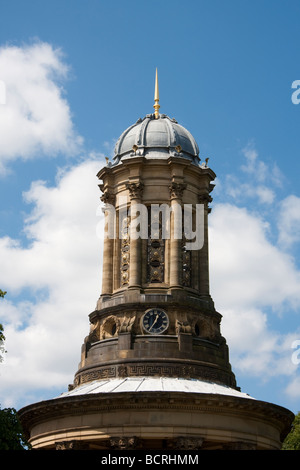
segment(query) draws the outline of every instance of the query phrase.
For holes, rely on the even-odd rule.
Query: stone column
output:
[[[182,287],[182,208],[181,204],[183,191],[187,185],[183,183],[178,183],[172,182],[169,187],[170,191],[171,207],[171,222],[170,245],[170,261],[169,265],[170,273],[169,282],[171,288],[177,288]]]
[[[209,194],[205,193],[198,196],[198,200],[199,204],[204,204],[204,242],[203,246],[199,252],[199,291],[202,296],[208,297],[210,296],[209,279],[209,260],[208,237],[208,213],[212,210],[208,207],[208,203],[212,201],[212,197]]]
[[[129,288],[140,288],[142,281],[142,261],[141,256],[142,238],[135,238],[130,237],[130,265],[129,284]],[[126,187],[129,191],[132,213],[135,213],[134,206],[136,204],[141,204],[143,187],[143,183],[140,181],[136,182],[131,182],[126,184]],[[133,223],[131,216],[131,224]]]
[[[103,210],[105,217],[104,239],[103,248],[103,263],[102,286],[102,295],[107,295],[112,293],[113,289],[113,254],[115,226],[114,208],[115,200],[115,196],[106,190],[100,200],[105,203]]]

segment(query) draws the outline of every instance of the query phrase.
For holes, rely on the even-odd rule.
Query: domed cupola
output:
[[[158,112],[159,106],[158,84],[156,77],[155,98],[155,113],[146,115],[143,119],[139,118],[137,122],[126,129],[119,138],[115,146],[114,164],[118,164],[121,160],[129,158],[136,155],[143,156],[147,159],[164,159],[170,156],[176,156],[186,158],[198,166],[199,160],[199,148],[194,138],[189,131],[179,124],[176,120]]]

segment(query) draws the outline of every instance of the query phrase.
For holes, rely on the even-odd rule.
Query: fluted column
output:
[[[170,191],[171,207],[171,222],[170,245],[170,287],[172,288],[177,287],[175,288],[181,287],[182,283],[182,208],[181,204],[183,191],[187,185],[183,183],[178,183],[172,182],[169,187]]]
[[[140,288],[142,281],[142,264],[141,253],[142,241],[140,237],[134,237],[130,236],[130,263],[129,284],[129,288]],[[142,199],[143,183],[139,181],[137,182],[131,182],[126,184],[126,188],[129,190],[131,210],[131,220],[130,225],[134,224],[132,217],[132,213],[136,218],[136,205],[141,203]]]
[[[210,295],[209,278],[209,259],[208,236],[208,214],[210,211],[208,204],[212,201],[212,197],[209,194],[205,193],[198,196],[198,200],[199,204],[204,204],[204,243],[202,248],[199,252],[199,291],[201,295],[206,297]]]
[[[113,288],[113,254],[115,226],[114,207],[115,200],[115,196],[106,190],[100,200],[105,203],[103,210],[105,218],[104,238],[103,247],[103,261],[102,284],[102,295],[112,294]]]

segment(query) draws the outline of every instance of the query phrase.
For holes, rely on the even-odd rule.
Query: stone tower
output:
[[[281,407],[256,400],[241,392],[231,369],[226,341],[220,330],[221,315],[216,311],[209,289],[208,218],[215,175],[206,162],[200,162],[198,146],[192,135],[174,119],[159,113],[159,94],[156,74],[154,112],[139,120],[123,132],[116,144],[114,159],[98,172],[105,216],[105,235],[103,251],[103,273],[102,292],[95,309],[90,315],[90,331],[82,346],[80,363],[69,391],[54,399],[25,407],[19,413],[33,447],[49,449],[81,448],[90,449],[171,449],[175,450],[224,449],[279,449],[293,418],[292,413]]]

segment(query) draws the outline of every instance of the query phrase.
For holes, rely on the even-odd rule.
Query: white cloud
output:
[[[300,198],[294,195],[290,195],[280,202],[280,207],[278,217],[278,228],[279,232],[278,241],[280,245],[285,249],[290,249],[295,243],[300,241]]]
[[[260,158],[258,153],[253,144],[249,144],[242,149],[243,163],[231,173],[226,175],[222,184],[221,192],[223,200],[226,195],[233,199],[235,204],[251,204],[256,203],[270,207],[276,201],[276,189],[281,188],[285,180],[284,176],[276,164],[271,166],[267,164]]]
[[[0,286],[8,292],[0,307],[1,312],[0,316],[5,328],[5,346],[8,352],[1,366],[0,397],[1,404],[15,406],[21,398],[26,401],[25,397],[36,389],[50,389],[54,386],[61,387],[61,391],[66,390],[68,383],[72,382],[80,357],[80,347],[89,329],[88,315],[95,307],[97,299],[101,292],[101,273],[100,269],[102,254],[101,240],[96,235],[96,225],[102,222],[98,209],[100,193],[97,183],[96,174],[103,165],[103,159],[89,159],[61,173],[56,186],[48,187],[42,182],[34,182],[25,196],[26,201],[35,205],[25,224],[25,231],[29,237],[29,244],[26,248],[18,242],[7,237],[0,240],[0,255],[1,261]],[[20,294],[15,301],[13,295]]]
[[[299,401],[300,395],[300,377],[298,376],[297,376],[293,378],[293,379],[287,386],[286,390],[286,394],[291,398]]]
[[[268,173],[268,169],[266,164],[258,158],[258,154],[257,150],[250,145],[248,145],[243,149],[243,153],[246,158],[246,164],[242,165],[241,168],[244,172],[255,176],[256,179],[261,182],[265,181]]]
[[[76,153],[82,143],[82,139],[75,131],[69,106],[65,98],[62,83],[68,78],[68,69],[61,51],[53,48],[50,44],[39,42],[21,47],[8,45],[0,48],[0,80],[5,86],[5,101],[0,106],[0,173],[5,173],[10,161],[20,158],[25,159],[31,159],[46,154],[50,156],[54,156],[61,152],[68,155]]]
[[[211,244],[214,248],[211,254],[211,265],[213,285],[218,287],[218,294],[219,302],[227,307],[236,305],[251,306],[270,306],[278,308],[287,301],[291,305],[300,305],[300,274],[297,270],[291,257],[279,249],[269,241],[269,225],[262,219],[252,214],[245,208],[239,208],[230,204],[219,204],[214,207],[210,221],[210,234]]]
[[[239,208],[231,204],[218,204],[214,208],[210,217],[210,251],[211,291],[217,308],[223,316],[221,327],[229,346],[231,358],[237,375],[242,374],[261,377],[263,380],[280,375],[286,375],[292,378],[297,368],[292,362],[291,344],[293,340],[300,337],[300,328],[288,333],[283,333],[272,328],[272,316],[283,317],[290,314],[292,310],[299,311],[300,303],[300,273],[291,257],[269,241],[269,225],[262,219],[252,214],[245,208]]]
[[[215,194],[222,199],[223,203],[214,205],[210,220],[210,252],[211,288],[216,307],[223,316],[221,327],[229,346],[231,362],[237,377],[254,377],[262,382],[270,382],[284,377],[281,393],[292,399],[299,398],[299,365],[293,362],[291,344],[300,338],[299,318],[300,304],[300,272],[295,252],[296,244],[300,239],[300,198],[291,194],[280,201],[286,179],[276,164],[268,164],[261,160],[256,149],[251,143],[241,151],[245,161],[217,183]]]

